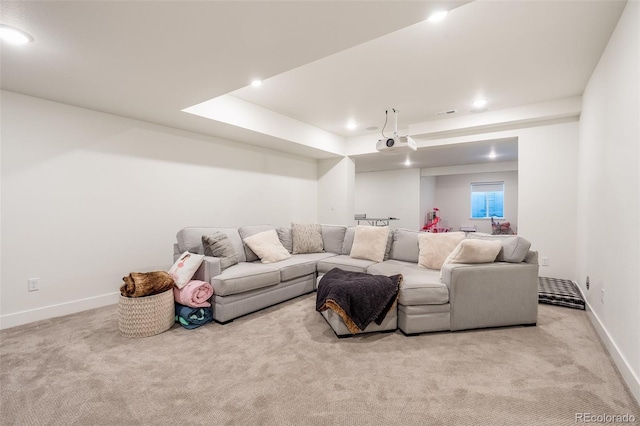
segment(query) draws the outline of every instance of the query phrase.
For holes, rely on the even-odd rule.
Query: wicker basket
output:
[[[167,291],[156,295],[144,297],[132,298],[120,296],[118,309],[119,317],[119,329],[122,335],[130,338],[151,336],[161,333],[170,329],[175,322],[175,310],[173,288]]]

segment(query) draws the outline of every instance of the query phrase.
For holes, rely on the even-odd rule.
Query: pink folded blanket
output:
[[[205,307],[209,307],[212,305],[207,301],[213,294],[213,287],[208,283],[203,281],[193,280],[185,285],[181,290],[177,286],[173,288],[175,301],[183,305],[196,308]]]

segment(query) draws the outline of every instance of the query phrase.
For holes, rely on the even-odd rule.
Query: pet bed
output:
[[[539,303],[549,304],[585,310],[585,302],[577,286],[573,281],[546,277],[539,277],[538,289]]]

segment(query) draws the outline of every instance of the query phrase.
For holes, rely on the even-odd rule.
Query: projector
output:
[[[417,146],[415,141],[411,137],[407,136],[395,136],[392,138],[386,138],[378,140],[376,147],[377,151],[390,154],[411,152],[417,150]]]

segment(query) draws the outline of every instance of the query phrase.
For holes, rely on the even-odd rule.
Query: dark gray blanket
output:
[[[366,273],[345,271],[338,268],[334,268],[324,275],[318,284],[316,306],[318,312],[330,309],[340,316],[351,333],[355,334],[363,330],[373,321],[380,325],[391,308],[395,304],[402,281],[402,274],[394,275],[390,277],[379,275],[371,275]]]

